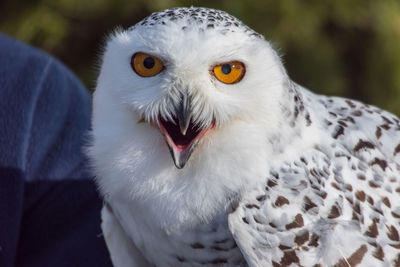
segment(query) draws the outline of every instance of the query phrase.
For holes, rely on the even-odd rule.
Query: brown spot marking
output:
[[[355,194],[356,198],[362,202],[364,202],[366,198],[366,195],[364,191],[357,191]]]
[[[335,127],[335,134],[334,132],[333,138],[337,139],[339,136],[344,134],[344,127],[339,125]]]
[[[370,187],[375,188],[379,188],[380,186],[373,181],[369,181],[369,183],[368,183]]]
[[[367,196],[367,201],[370,205],[374,205],[374,201],[372,197],[371,196]]]
[[[272,261],[272,263],[273,267],[280,267],[282,266],[278,263],[274,261]]]
[[[256,200],[260,202],[262,202],[266,200],[266,195],[261,195],[257,197],[256,196]]]
[[[248,204],[244,207],[251,209],[253,208],[260,209],[260,207],[258,205],[254,204]]]
[[[381,159],[377,158],[374,158],[374,161],[370,163],[371,166],[377,164],[375,165],[379,165],[382,169],[382,170],[386,170],[385,169],[388,165],[386,160]]]
[[[374,149],[375,147],[371,142],[362,140],[363,139],[360,139],[356,146],[355,146],[353,150],[356,152],[357,152],[362,149],[364,148],[369,149]]]
[[[366,245],[362,245],[349,257],[346,260],[344,259],[339,260],[334,266],[337,267],[346,267],[350,265],[352,267],[357,265],[361,263],[364,256],[367,251],[368,250]]]
[[[397,187],[395,191],[398,193],[400,193],[400,187]]]
[[[347,190],[351,192],[353,191],[353,188],[351,184],[345,184],[346,190]]]
[[[359,215],[355,212],[353,210],[352,215],[352,220],[360,221],[359,220]]]
[[[372,241],[369,241],[368,244],[370,244],[370,245],[375,247],[376,248],[378,246],[376,242]]]
[[[379,126],[386,130],[389,130],[390,128],[391,127],[387,124],[384,124]]]
[[[322,265],[320,264],[316,264],[312,267],[322,267]]]
[[[400,249],[400,244],[389,244],[390,246],[396,248],[396,249]]]
[[[351,123],[355,124],[355,120],[350,116],[349,115],[346,119],[346,120],[351,122]]]
[[[274,223],[270,222],[269,225],[274,228],[278,228],[277,227]]]
[[[392,225],[390,227],[386,226],[388,230],[387,235],[391,240],[396,241],[400,241],[399,233],[398,232],[396,228]]]
[[[349,106],[350,108],[354,108],[357,106],[350,100],[346,100],[346,102]]]
[[[279,174],[277,172],[273,171],[270,172],[272,176],[273,176],[277,179],[279,179]]]
[[[396,147],[394,151],[394,156],[399,153],[400,153],[400,142]]]
[[[353,200],[352,196],[346,196],[346,199],[349,203],[353,205]]]
[[[310,174],[315,177],[318,178],[318,174],[316,170],[314,168],[310,170]]]
[[[373,254],[374,257],[382,261],[383,261],[384,255],[384,254],[383,250],[381,246],[378,246],[374,253]]]
[[[269,179],[267,183],[267,184],[269,187],[273,187],[277,185],[278,184],[274,181],[270,179]]]
[[[307,211],[315,207],[317,207],[317,206],[314,202],[313,203],[309,197],[305,196],[304,199],[304,205],[305,211]]]
[[[305,117],[306,121],[306,125],[309,126],[312,124],[312,121],[311,121],[309,113],[307,113]]]
[[[337,183],[333,182],[331,184],[333,188],[337,189],[339,191],[343,191],[339,186]]]
[[[373,207],[373,210],[378,213],[382,215],[384,215],[382,210],[381,209],[377,207]]]
[[[278,196],[275,202],[275,206],[280,207],[287,204],[290,204],[289,200],[286,198],[282,196]]]
[[[287,230],[289,230],[295,228],[299,228],[304,226],[304,222],[303,218],[301,214],[297,214],[294,219],[293,222],[290,223],[285,226]]]
[[[382,119],[386,121],[385,122],[389,124],[393,124],[393,122],[389,119],[386,117],[382,115],[381,114]]]
[[[291,247],[280,244],[278,247],[279,247],[279,249],[283,251],[291,249]]]
[[[389,199],[387,198],[389,197],[384,197],[383,196],[382,201],[387,207],[391,208],[391,204]]]
[[[357,203],[353,206],[353,210],[358,214],[361,214],[361,209],[359,203]]]
[[[370,237],[375,238],[377,237],[379,233],[377,227],[376,221],[375,221],[369,226],[368,231],[365,232],[365,236],[366,235]]]
[[[393,217],[399,219],[400,217],[400,215],[394,212],[391,212]]]
[[[351,113],[354,117],[355,116],[358,117],[362,115],[362,111],[360,110],[356,110]]]
[[[343,126],[343,127],[347,127],[347,125],[343,120],[339,120],[338,123],[339,124]]]
[[[310,241],[308,244],[308,246],[318,247],[319,245],[319,239],[320,237],[316,234],[314,232],[311,236]]]
[[[382,128],[381,128],[378,126],[377,126],[375,134],[378,140],[382,135]]]
[[[199,243],[195,243],[191,244],[191,247],[194,249],[204,249],[205,248],[203,244]]]
[[[341,214],[337,206],[335,205],[333,205],[328,216],[329,219],[333,219],[339,217]]]
[[[289,251],[284,251],[284,255],[282,256],[280,264],[283,266],[288,266],[292,264],[293,263],[299,263],[299,258],[297,256],[295,251],[293,250],[287,250]]]
[[[246,217],[242,217],[243,222],[247,224],[249,224],[248,219],[247,221]]]
[[[358,174],[357,177],[359,180],[366,180],[366,179],[365,175],[361,174]]]
[[[299,246],[303,245],[305,242],[309,240],[309,234],[308,230],[306,230],[301,233],[300,233],[295,237],[294,242]]]

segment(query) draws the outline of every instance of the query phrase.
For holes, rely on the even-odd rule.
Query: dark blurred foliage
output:
[[[339,95],[357,99],[380,106],[400,115],[400,0],[327,0],[323,1],[317,0],[224,0],[220,1],[212,0],[195,1],[173,0],[94,0],[90,1],[78,0],[35,0],[25,1],[1,0],[0,5],[0,31],[43,49],[57,57],[67,65],[82,79],[89,89],[93,89],[96,77],[96,67],[106,36],[117,26],[128,27],[136,23],[152,12],[167,8],[181,6],[205,6],[224,10],[239,18],[252,28],[261,33],[272,42],[282,56],[289,73],[294,80],[316,92],[331,95]]]

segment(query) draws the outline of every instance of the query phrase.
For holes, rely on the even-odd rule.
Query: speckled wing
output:
[[[229,216],[229,227],[249,266],[289,266],[293,264],[303,266],[400,266],[400,120],[391,114],[371,106],[340,98],[331,98],[309,95],[304,97],[305,107],[309,110],[308,127],[315,127],[315,131],[321,131],[321,143],[315,143],[305,150],[287,160],[274,165],[266,176],[264,183],[246,192],[238,205]],[[320,112],[312,112],[311,107]]]

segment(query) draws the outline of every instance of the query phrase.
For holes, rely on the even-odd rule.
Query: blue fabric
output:
[[[90,125],[90,112],[91,108],[90,95],[70,71],[55,59],[33,48],[0,34],[0,267],[18,266],[41,267],[86,266],[111,266],[100,227],[100,211],[102,204],[87,168],[88,164],[81,148]]]

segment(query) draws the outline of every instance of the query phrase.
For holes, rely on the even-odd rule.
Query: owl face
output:
[[[274,115],[279,111],[280,87],[285,75],[278,56],[263,38],[236,19],[224,12],[208,9],[183,8],[163,11],[152,15],[128,30],[114,32],[107,45],[95,95],[95,110],[104,120],[103,111],[96,107],[96,95],[101,95],[108,104],[102,103],[111,110],[122,115],[104,115],[113,120],[116,128],[132,124],[132,128],[148,127],[161,133],[165,140],[176,167],[182,169],[203,138],[238,121],[253,123],[266,120],[273,125]],[[123,106],[123,110],[116,110],[118,106]],[[94,125],[97,122],[95,114]]]

